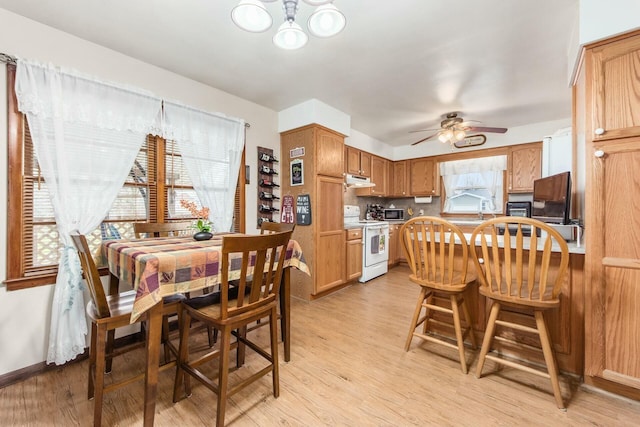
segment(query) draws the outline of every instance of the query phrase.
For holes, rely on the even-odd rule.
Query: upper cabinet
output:
[[[371,177],[372,164],[371,162],[372,158],[371,154],[352,147],[346,146],[345,149],[346,153],[345,157],[346,165],[346,173],[366,177]]]
[[[376,186],[356,189],[356,196],[388,196],[389,194],[388,190],[389,174],[389,168],[390,162],[384,158],[372,155],[370,155],[371,161],[370,160],[371,168],[371,182]]]
[[[410,196],[439,196],[439,176],[437,168],[438,163],[434,157],[428,157],[410,160]]]
[[[541,178],[541,173],[542,143],[536,143],[532,144],[527,144],[520,146],[515,146],[510,149],[509,158],[509,176],[508,193],[529,193],[533,192],[533,182],[537,179]]]
[[[409,182],[410,178],[409,173],[409,161],[405,160],[392,162],[390,170],[390,187],[389,192],[392,197],[409,197]]]
[[[323,128],[318,127],[314,129],[317,141],[315,154],[316,162],[316,173],[320,175],[339,177],[343,177],[343,157],[344,137],[341,135]]]
[[[625,37],[590,49],[592,65],[586,69],[586,75],[587,93],[591,93],[591,127],[586,130],[592,135],[587,138],[594,141],[616,139],[627,137],[640,136],[640,79],[638,75],[638,65],[640,61],[640,33],[630,37]]]

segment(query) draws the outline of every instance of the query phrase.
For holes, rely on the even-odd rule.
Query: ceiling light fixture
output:
[[[332,4],[334,0],[302,0],[307,4],[319,7],[310,15],[307,25],[310,33],[317,37],[325,38],[334,36],[343,30],[346,25],[346,17]],[[231,11],[232,21],[243,30],[251,32],[263,32],[269,29],[273,23],[273,19],[263,3],[270,3],[278,0],[241,0],[239,4]],[[282,49],[291,50],[303,47],[308,42],[308,36],[294,20],[299,6],[299,0],[281,0],[285,16],[284,21],[273,38],[274,44]]]
[[[461,141],[466,137],[466,132],[461,129],[444,129],[438,134],[438,138],[440,142],[444,143],[448,143],[454,145],[456,142]]]

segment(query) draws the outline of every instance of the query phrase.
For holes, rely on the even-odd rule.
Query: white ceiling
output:
[[[347,16],[347,27],[335,38],[319,39],[311,36],[308,45],[297,51],[283,51],[273,46],[271,39],[283,16],[280,2],[265,4],[274,17],[274,26],[265,33],[255,34],[242,31],[231,22],[230,11],[240,0],[63,0],[49,1],[27,0],[0,0],[0,7],[42,23],[225,91],[277,111],[314,98],[350,115],[352,128],[381,141],[396,146],[407,145],[427,135],[408,131],[436,127],[446,112],[459,111],[465,119],[481,121],[485,127],[512,127],[571,117],[571,91],[569,85],[569,52],[572,34],[578,20],[578,0],[335,0],[334,4]],[[301,1],[297,21],[304,27],[313,7]]]

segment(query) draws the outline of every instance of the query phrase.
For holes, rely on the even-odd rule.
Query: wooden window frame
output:
[[[15,90],[16,65],[7,63],[7,140],[8,148],[7,227],[7,267],[5,285],[9,291],[54,284],[57,276],[57,266],[53,267],[49,266],[27,270],[25,266],[25,254],[26,246],[24,236],[24,220],[25,204],[23,187],[24,183],[23,175],[25,171],[24,156],[24,144],[26,117],[19,111]],[[155,218],[159,222],[164,222],[166,217],[166,179],[164,156],[164,140],[159,137],[152,138],[156,145],[156,181],[153,186],[156,193],[156,203],[154,207],[154,212],[148,212],[151,219]],[[235,198],[237,206],[234,211],[234,231],[245,232],[244,204],[245,198],[245,179],[244,172],[245,156],[243,152]],[[102,268],[100,274],[108,274],[107,268]]]

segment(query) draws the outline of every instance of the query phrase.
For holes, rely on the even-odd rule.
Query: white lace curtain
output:
[[[502,171],[507,170],[507,155],[496,156],[444,162],[440,163],[440,172],[447,197],[443,209],[444,212],[451,212],[454,201],[453,197],[459,195],[457,190],[461,187],[470,186],[469,180],[475,181],[473,186],[482,187],[488,190],[490,196],[488,199],[489,203],[488,210],[494,212],[497,208],[496,197],[498,196],[497,190],[502,179]],[[479,197],[478,206],[478,210],[483,210]]]
[[[147,135],[158,132],[161,107],[161,100],[149,94],[103,82],[55,67],[18,59],[15,86],[20,111],[26,114],[39,164],[50,194],[59,234],[64,247],[58,270],[52,306],[47,363],[62,364],[84,352],[87,331],[82,290],[82,278],[79,260],[69,236],[70,232],[77,229],[80,233],[87,234],[95,230],[106,216],[125,180],[139,150]]]
[[[171,102],[164,101],[163,138],[176,141],[182,156],[183,162],[202,205],[210,208],[210,218],[216,231],[231,231],[232,225],[236,186],[244,143],[244,121],[222,115],[209,113]]]

